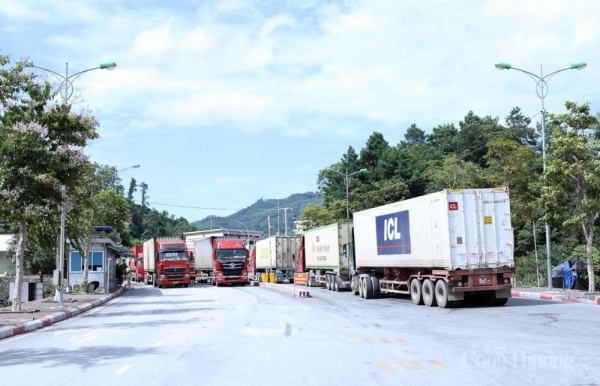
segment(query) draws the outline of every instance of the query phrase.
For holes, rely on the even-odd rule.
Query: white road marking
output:
[[[124,366],[120,369],[113,374],[122,374],[129,370],[129,369],[133,367],[132,365],[126,365]]]
[[[153,347],[161,347],[163,343],[164,342],[159,342],[155,343]]]

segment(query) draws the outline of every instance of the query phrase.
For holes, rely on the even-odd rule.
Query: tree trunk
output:
[[[26,248],[27,226],[26,220],[23,219],[18,222],[19,232],[19,241],[17,246],[15,270],[16,270],[15,284],[14,299],[13,297],[12,311],[21,311],[21,297],[23,277],[23,273],[24,253]]]
[[[88,265],[89,267],[88,261],[89,251],[87,251],[85,256],[84,259],[84,266],[83,277],[82,284],[83,282],[86,286],[87,285],[88,279]]]
[[[595,292],[595,284],[594,267],[592,255],[593,238],[593,234],[591,231],[586,239],[587,264],[588,268],[589,285],[588,290],[590,292]]]

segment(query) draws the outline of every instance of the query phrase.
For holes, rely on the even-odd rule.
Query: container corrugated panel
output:
[[[359,212],[354,213],[354,225],[356,262],[357,268],[422,268],[463,269],[509,267],[514,267],[513,248],[514,250],[513,231],[511,224],[509,193],[507,188],[500,189],[479,189],[447,190]]]
[[[349,242],[353,226],[352,223],[335,223],[326,226],[306,231],[304,232],[305,262],[306,268],[331,269],[335,269],[348,268],[348,260]],[[347,249],[347,255],[343,253],[344,245]]]
[[[155,268],[155,238],[150,238],[152,239],[146,240],[143,244],[143,251],[144,269],[145,271],[154,272]]]
[[[268,239],[259,240],[256,244],[256,268],[259,269],[275,268],[286,271],[295,269],[296,263],[296,256],[298,248],[300,244],[300,237],[296,236],[275,236]]]
[[[196,270],[211,270],[213,267],[213,251],[212,238],[209,237],[195,242],[195,248],[195,254],[194,252]]]

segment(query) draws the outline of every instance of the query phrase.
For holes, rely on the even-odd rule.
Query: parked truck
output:
[[[254,266],[251,266],[251,270],[254,274],[254,279],[262,280],[262,273],[270,273],[274,271],[277,283],[286,280],[293,282],[296,265],[296,256],[300,243],[300,237],[296,236],[275,236],[270,238],[257,241],[256,245],[252,253]]]
[[[129,260],[129,267],[133,277],[133,281],[139,282],[143,281],[144,276],[143,265],[143,245],[137,245],[130,249],[132,256]]]
[[[306,231],[303,236],[302,247],[298,254],[303,259],[298,265],[299,267],[298,272],[307,272],[307,286],[311,287],[324,285],[328,289],[338,291],[345,289],[350,288],[351,279],[349,261],[347,250],[352,235],[353,223],[335,223],[326,226]]]
[[[224,284],[238,284],[245,286],[248,281],[248,251],[243,240],[233,237],[209,237],[195,242],[195,265],[197,273],[197,280],[209,282],[213,285],[220,286]]]
[[[144,284],[152,283],[154,287],[161,288],[168,285],[189,287],[190,282],[189,267],[187,249],[184,240],[180,237],[172,236],[174,237],[155,237],[148,240],[143,243],[143,256]]]
[[[190,281],[195,283],[197,275],[197,274],[195,266],[195,253],[194,249],[189,247],[186,242],[187,253],[189,268]]]
[[[465,299],[478,298],[489,305],[503,306],[511,295],[511,279],[514,275],[514,244],[510,213],[509,193],[507,188],[448,190],[354,213],[354,228],[352,236],[346,244],[340,243],[341,255],[349,257],[350,289],[354,294],[366,299],[376,298],[381,294],[409,294],[414,304],[448,308],[457,306]],[[313,250],[305,235],[304,250],[306,266]]]

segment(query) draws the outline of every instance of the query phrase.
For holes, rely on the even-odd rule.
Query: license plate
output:
[[[180,282],[176,281],[172,283],[175,285],[180,284],[178,283]]]

